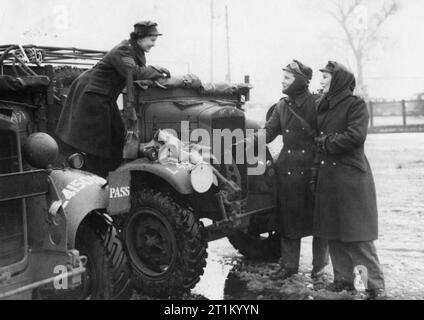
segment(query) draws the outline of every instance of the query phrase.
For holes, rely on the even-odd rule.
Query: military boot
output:
[[[365,292],[367,292],[367,300],[387,300],[388,298],[385,290],[383,289],[369,289]]]
[[[325,267],[321,268],[316,268],[314,267],[311,273],[311,278],[313,282],[313,284],[314,290],[318,290],[325,289],[326,285],[328,285],[328,279],[325,271]]]
[[[284,267],[280,267],[279,269],[272,274],[270,275],[270,279],[273,280],[284,280],[292,276],[293,275],[298,273],[298,271],[293,269],[289,269]]]
[[[353,284],[349,282],[336,281],[332,283],[331,283],[325,287],[326,290],[332,292],[338,293],[344,291],[351,292],[355,292],[356,290]]]
[[[311,273],[311,278],[314,280],[320,280],[326,275],[325,271],[325,267],[320,268],[316,268],[314,267]]]

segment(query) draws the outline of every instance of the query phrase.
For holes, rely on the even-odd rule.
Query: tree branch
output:
[[[376,21],[374,26],[370,29],[369,33],[364,39],[364,48],[370,48],[370,44],[372,46],[377,40],[377,34],[380,30],[382,25],[386,22],[389,17],[393,15],[398,11],[399,7],[396,1],[392,1],[389,6],[384,5],[382,14],[379,15],[377,14],[375,19]]]
[[[353,32],[349,29],[347,23],[350,17],[354,11],[362,2],[362,0],[356,0],[349,6],[345,9],[342,4],[342,1],[338,0],[337,6],[338,12],[334,12],[330,11],[330,15],[336,20],[343,30],[347,39],[346,40],[351,48],[355,55],[357,55],[359,48],[356,44],[354,40]]]
[[[356,8],[363,3],[363,0],[359,0],[349,1],[349,3],[346,7],[346,0],[339,0],[334,3],[334,9],[328,13],[334,18],[345,34],[345,40],[354,55],[358,69],[358,76],[362,76],[363,65],[368,53],[377,42],[378,40],[378,33],[383,25],[389,17],[393,15],[398,11],[399,7],[396,0],[392,0],[389,2],[384,2],[383,6],[380,11],[381,12],[374,15],[372,23],[369,23],[368,29],[356,30],[349,25]]]

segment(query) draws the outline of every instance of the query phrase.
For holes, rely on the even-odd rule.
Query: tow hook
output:
[[[77,268],[81,266],[81,264],[84,268],[88,260],[86,256],[80,256],[79,251],[74,249],[73,250],[69,250],[69,255],[71,258],[71,264],[73,268]]]
[[[78,250],[71,250],[70,249],[69,254],[71,258],[71,262],[68,265],[68,271],[72,273],[74,273],[73,274],[70,279],[70,288],[74,288],[82,284],[82,274],[85,270],[85,267],[87,263],[88,259],[86,256],[80,256]],[[81,272],[76,272],[78,271],[83,271]]]

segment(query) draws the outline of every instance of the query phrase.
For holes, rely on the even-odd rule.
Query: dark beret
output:
[[[134,32],[142,37],[151,36],[159,36],[163,35],[157,30],[157,23],[149,21],[143,21],[136,23],[134,26]]]

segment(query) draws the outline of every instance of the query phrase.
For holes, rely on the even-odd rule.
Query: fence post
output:
[[[372,101],[369,101],[369,102],[368,106],[369,104],[370,121],[370,127],[373,128],[374,126],[374,118],[373,120],[374,116],[373,103]]]
[[[404,100],[402,100],[402,112],[403,122],[403,126],[406,126],[407,125],[406,112],[406,101]]]

